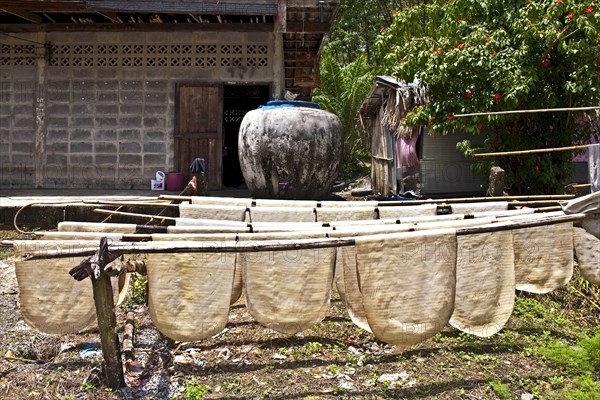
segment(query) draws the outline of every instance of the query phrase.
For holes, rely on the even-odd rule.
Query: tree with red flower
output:
[[[432,0],[405,7],[397,15],[388,31],[378,39],[378,48],[386,69],[384,73],[408,82],[419,80],[428,91],[431,102],[409,112],[411,123],[426,125],[431,121],[429,129],[437,133],[462,132],[485,135],[486,151],[499,151],[570,146],[589,134],[589,127],[576,121],[583,121],[586,114],[552,113],[531,113],[457,118],[456,114],[525,109],[562,108],[600,104],[598,53],[600,17],[596,11],[595,3],[582,6],[581,0],[557,0],[553,5],[547,1],[505,2],[494,0],[479,0],[476,7],[472,0]],[[514,193],[554,193],[563,190],[565,180],[570,176],[571,154],[552,153],[540,159],[528,155],[498,158],[494,161],[506,171],[506,182]],[[474,146],[467,141],[458,146],[467,154],[474,152]],[[435,49],[457,49],[462,51],[431,51]],[[458,25],[455,20],[459,15],[462,22]],[[483,168],[484,174],[489,174],[489,168]],[[428,21],[427,27],[422,26],[424,19]],[[540,171],[531,169],[536,164]]]

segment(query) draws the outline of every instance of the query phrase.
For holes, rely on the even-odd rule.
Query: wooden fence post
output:
[[[104,369],[107,386],[114,390],[125,386],[124,376],[121,358],[120,346],[118,337],[112,286],[110,277],[104,272],[104,268],[110,261],[108,250],[108,242],[106,237],[102,237],[100,243],[100,247],[97,259],[97,264],[94,269],[98,268],[99,273],[94,273],[91,277],[95,304],[104,362]]]

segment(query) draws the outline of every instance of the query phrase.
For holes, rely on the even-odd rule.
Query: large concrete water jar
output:
[[[329,193],[338,173],[341,161],[343,144],[343,128],[338,116],[320,109],[316,103],[300,101],[269,101],[267,105],[247,113],[243,119],[240,127],[238,152],[242,171],[246,184],[254,197],[259,198],[303,199],[322,199]]]

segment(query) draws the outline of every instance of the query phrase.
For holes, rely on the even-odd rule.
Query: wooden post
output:
[[[114,306],[113,291],[110,276],[104,272],[104,268],[110,261],[108,250],[108,242],[105,236],[100,241],[100,247],[97,257],[92,257],[92,264],[94,271],[91,277],[92,281],[93,291],[104,362],[104,369],[107,386],[114,390],[125,386],[123,369],[121,359],[121,355]]]
[[[487,193],[488,196],[502,196],[504,192],[504,183],[505,171],[501,168],[497,166],[493,166],[490,171],[489,181],[489,185]]]

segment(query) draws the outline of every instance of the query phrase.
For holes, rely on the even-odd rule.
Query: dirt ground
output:
[[[512,318],[500,333],[484,339],[462,333],[448,326],[432,338],[410,349],[404,351],[376,340],[373,335],[355,326],[351,321],[342,302],[334,295],[329,316],[311,329],[291,337],[264,328],[253,320],[242,301],[231,307],[230,322],[224,331],[210,339],[192,343],[178,343],[167,339],[153,327],[143,297],[142,280],[133,286],[130,300],[118,309],[118,323],[122,332],[126,311],[135,311],[135,353],[124,362],[127,387],[117,391],[107,389],[101,379],[102,356],[93,350],[100,347],[97,330],[74,335],[56,336],[39,333],[24,323],[19,312],[19,291],[15,276],[13,251],[0,248],[0,399],[364,399],[400,398],[413,399],[600,399],[600,372],[597,365],[588,368],[582,360],[591,356],[578,353],[582,341],[600,334],[600,289],[575,275],[570,285],[549,295],[537,296],[519,293]],[[21,237],[10,230],[0,233],[1,240]],[[558,357],[548,349],[565,350]],[[600,335],[598,340],[597,354],[600,358]]]

